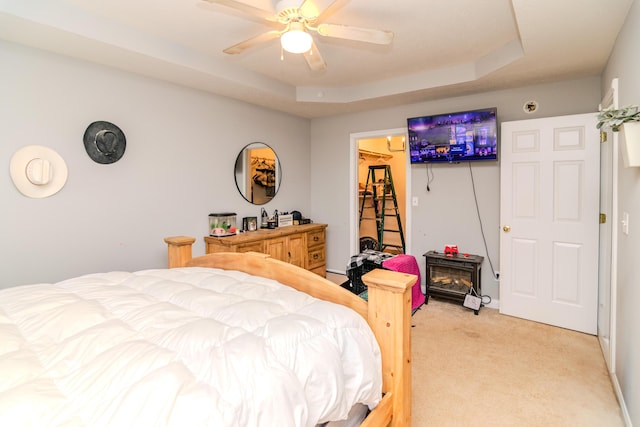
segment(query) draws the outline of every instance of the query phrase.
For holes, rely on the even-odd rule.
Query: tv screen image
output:
[[[450,162],[449,163],[482,160],[497,160],[497,130],[496,107],[477,110],[417,117],[407,119],[410,157],[411,163]]]

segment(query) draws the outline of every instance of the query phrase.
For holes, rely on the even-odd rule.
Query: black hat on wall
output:
[[[96,121],[89,125],[84,134],[84,146],[90,158],[96,162],[102,164],[108,164],[116,162],[123,156],[126,146],[126,139],[124,134],[120,128],[114,124],[106,121]]]

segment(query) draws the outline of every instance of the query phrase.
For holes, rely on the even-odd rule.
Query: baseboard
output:
[[[626,427],[633,427],[633,425],[623,396],[622,391],[615,372],[610,374],[612,384],[621,409],[624,421]]]
[[[489,304],[485,305],[485,307],[499,310],[500,307],[498,299],[493,299],[493,297],[491,301]]]
[[[339,274],[342,275],[347,276],[347,275],[346,271],[342,271],[331,269],[330,269],[325,270],[329,273]]]

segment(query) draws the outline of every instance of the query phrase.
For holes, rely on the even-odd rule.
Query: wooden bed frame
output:
[[[193,237],[177,236],[164,238],[168,246],[168,268],[189,266],[208,267],[242,271],[250,274],[273,279],[317,298],[347,306],[354,310],[367,320],[376,337],[382,353],[383,397],[379,404],[367,417],[361,425],[363,427],[381,427],[389,425],[395,427],[411,427],[411,289],[417,278],[416,276],[377,268],[361,277],[368,288],[368,302],[319,275],[287,263],[271,258],[266,254],[253,252],[243,253],[215,253],[193,258],[192,253],[192,246],[195,241]]]

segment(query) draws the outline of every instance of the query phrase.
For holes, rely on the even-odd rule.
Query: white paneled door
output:
[[[599,134],[596,128],[596,113],[509,122],[501,123],[501,181],[500,312],[505,314],[592,334],[597,333],[599,202]]]

